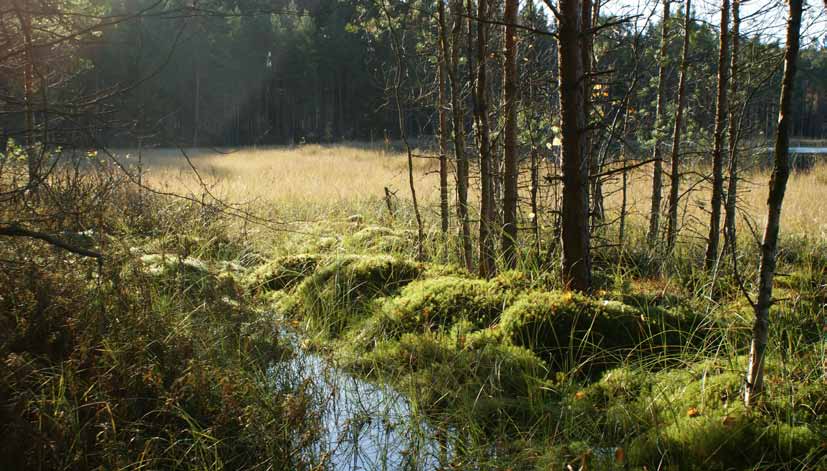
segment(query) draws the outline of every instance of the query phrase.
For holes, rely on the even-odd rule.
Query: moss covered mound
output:
[[[250,274],[247,280],[247,286],[255,292],[289,289],[295,286],[314,271],[321,260],[321,256],[317,254],[300,254],[286,256],[277,258],[260,266]]]
[[[421,265],[407,260],[390,256],[371,256],[349,255],[334,259],[328,264],[320,267],[296,287],[293,297],[295,308],[306,323],[307,330],[325,333],[336,336],[349,324],[360,318],[368,303],[378,297],[392,294],[418,277],[422,269]]]
[[[573,395],[566,403],[573,419],[589,425],[592,436],[608,445],[624,447],[629,465],[655,468],[666,465],[682,469],[802,469],[812,466],[817,469],[827,463],[827,447],[823,446],[827,430],[818,428],[817,412],[805,408],[807,417],[787,415],[791,404],[820,402],[812,395],[827,396],[821,384],[780,384],[776,388],[770,379],[763,403],[751,411],[745,409],[741,398],[745,357],[732,360],[708,360],[654,373],[626,367],[610,370],[598,381]],[[777,365],[769,363],[767,368],[768,379],[777,374]]]
[[[242,270],[235,264],[228,262],[222,262],[212,263],[190,257],[184,258],[178,256],[158,254],[148,254],[140,257],[137,264],[127,266],[132,269],[136,269],[145,275],[153,277],[160,288],[177,292],[195,300],[228,298],[234,300],[241,298],[242,291],[236,278],[240,276]]]
[[[585,370],[589,372],[599,371],[609,365],[618,363],[631,353],[646,353],[681,348],[687,334],[681,331],[681,322],[663,309],[645,314],[637,309],[617,301],[598,300],[571,293],[545,292],[530,292],[523,295],[503,313],[500,324],[504,336],[513,343],[532,349],[549,362],[550,367],[565,370]]]
[[[415,246],[416,238],[416,232],[409,230],[398,230],[383,226],[368,226],[356,232],[347,239],[346,243],[350,248],[358,250],[367,250],[391,253],[404,253],[411,252]]]
[[[507,291],[501,289],[489,281],[477,279],[470,279],[448,276],[417,281],[405,287],[399,295],[386,303],[384,309],[390,318],[396,321],[402,332],[412,332],[418,330],[449,326],[460,319],[466,319],[481,327],[488,325],[501,313],[508,296]]]
[[[653,466],[666,462],[684,469],[748,469],[757,467],[761,469],[784,469],[785,465],[796,463],[795,468],[801,468],[802,464],[815,460],[821,440],[820,435],[807,425],[794,426],[782,423],[770,423],[765,418],[753,416],[743,411],[734,411],[727,413],[717,411],[706,415],[691,417],[685,414],[669,425],[656,430],[652,430],[634,440],[630,445],[629,454],[630,461],[635,464]]]
[[[351,356],[349,367],[362,371],[378,379],[385,379],[406,392],[421,406],[435,410],[450,408],[455,412],[463,408],[474,409],[463,411],[492,424],[505,416],[513,419],[531,416],[531,408],[541,407],[544,403],[546,365],[534,353],[527,349],[490,340],[486,342],[464,343],[455,336],[438,333],[406,333],[398,339],[380,342],[371,352]]]
[[[176,233],[150,239],[142,249],[147,253],[175,254],[184,257],[192,256],[209,259],[233,259],[247,252],[240,242],[232,240],[224,234],[203,235],[199,236],[188,234],[180,234]]]

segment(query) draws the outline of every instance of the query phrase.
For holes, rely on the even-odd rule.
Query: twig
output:
[[[82,256],[95,258],[101,261],[104,256],[98,252],[72,245],[51,234],[29,230],[14,223],[6,226],[0,226],[0,235],[14,237],[27,237],[42,240],[52,245],[65,250]]]

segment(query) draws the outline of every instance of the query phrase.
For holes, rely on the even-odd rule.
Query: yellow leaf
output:
[[[690,407],[687,411],[687,415],[690,417],[696,417],[701,415],[700,411],[695,407]]]

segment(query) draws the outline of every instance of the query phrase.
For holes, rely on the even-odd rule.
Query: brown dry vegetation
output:
[[[409,200],[405,156],[401,152],[357,145],[307,146],[229,150],[200,149],[186,152],[216,196],[234,203],[249,202],[259,214],[298,221],[346,218],[350,214],[380,215],[385,210],[383,198],[385,186],[396,193],[401,200]],[[808,172],[795,172],[790,180],[784,205],[782,232],[812,239],[827,239],[827,221],[817,196],[827,194],[827,163],[820,163]],[[143,151],[142,160],[146,170],[145,181],[153,187],[184,194],[199,194],[203,192],[180,151],[173,149],[157,149]],[[765,215],[769,170],[753,170],[743,176],[739,200],[741,215],[760,233]],[[699,176],[684,178],[682,192],[693,188],[682,200],[681,217],[685,236],[705,233],[703,228],[707,218],[704,205],[708,200],[709,184],[697,184]],[[650,167],[633,170],[629,180],[629,220],[631,227],[646,223],[651,192]],[[436,217],[438,209],[438,180],[436,159],[415,159],[415,178],[420,201],[430,209],[425,213]],[[620,208],[619,175],[607,185],[607,208],[610,217],[617,217]],[[118,156],[123,159],[128,153],[128,162],[135,164],[138,159],[134,151],[119,151]],[[704,174],[703,163],[687,169],[687,173]],[[545,167],[546,175],[554,170]],[[472,202],[478,198],[471,194]]]

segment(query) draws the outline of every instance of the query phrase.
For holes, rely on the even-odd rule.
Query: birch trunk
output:
[[[680,157],[679,153],[685,103],[686,82],[688,67],[689,39],[692,22],[691,11],[691,0],[686,0],[684,26],[684,31],[678,90],[676,115],[673,130],[670,164],[670,188],[668,212],[667,243],[667,249],[670,253],[674,248],[676,241],[678,229],[678,213],[680,178]]]
[[[664,134],[662,130],[665,119],[666,98],[665,94],[666,70],[666,62],[668,51],[668,42],[670,10],[670,0],[662,0],[663,6],[661,40],[659,55],[657,95],[653,152],[654,167],[652,185],[652,192],[648,235],[647,240],[649,246],[653,247],[657,240],[660,221],[660,209],[662,201],[662,172],[661,139]]]
[[[788,134],[794,83],[798,58],[803,0],[789,0],[789,13],[787,23],[784,68],[781,90],[778,120],[774,150],[774,166],[769,185],[770,189],[767,205],[768,213],[766,226],[761,246],[761,255],[758,286],[759,290],[755,310],[755,317],[749,359],[744,400],[746,405],[750,407],[763,388],[763,368],[768,339],[769,313],[772,302],[773,281],[776,265],[777,247],[782,205],[789,173],[788,153],[789,141]]]

